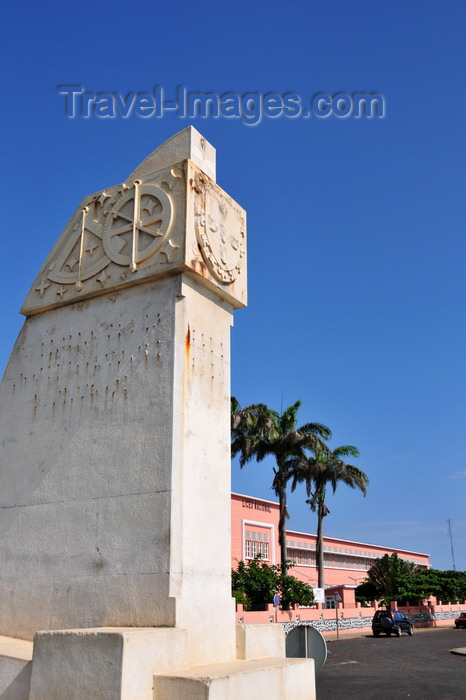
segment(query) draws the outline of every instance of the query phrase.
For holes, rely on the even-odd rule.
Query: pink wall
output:
[[[244,612],[243,607],[238,604],[236,612],[236,622],[251,623],[280,623],[311,622],[317,627],[338,620],[340,633],[366,633],[371,630],[371,621],[375,610],[379,607],[377,602],[373,602],[370,607],[361,607],[360,603],[348,608],[341,604],[335,609],[324,609],[319,605],[314,608],[302,608],[294,605],[290,611],[284,611],[269,604],[267,611],[260,611]],[[445,627],[452,627],[458,613],[466,610],[466,605],[462,604],[425,605],[404,607],[392,603],[391,608],[400,610],[413,619],[415,628]],[[336,630],[336,623],[331,630],[327,634],[334,634]],[[432,620],[423,619],[433,615],[436,617]],[[325,629],[321,632],[326,633]]]
[[[232,493],[231,500],[232,526],[232,568],[236,568],[238,561],[246,560],[245,541],[247,532],[251,532],[268,535],[269,555],[267,562],[271,564],[276,564],[280,562],[278,538],[278,504],[268,501],[256,499]],[[265,540],[257,540],[257,542],[265,542]]]

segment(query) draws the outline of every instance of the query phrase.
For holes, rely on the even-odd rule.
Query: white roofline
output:
[[[429,557],[431,556],[428,554],[412,550],[406,550],[399,548],[394,547],[368,543],[361,542],[353,540],[348,540],[341,538],[324,535],[324,540],[331,540],[335,541],[344,542],[348,544],[359,544],[368,547],[383,549],[393,550],[395,552],[400,552],[408,554],[414,554]],[[293,535],[310,536],[317,537],[314,533],[306,533],[297,531],[287,530],[286,533],[295,534]]]
[[[278,507],[279,503],[276,501],[271,501],[266,499],[254,497],[249,495],[241,494],[235,492],[231,492],[232,497],[233,496],[239,496],[239,497],[254,501],[257,501],[274,505]]]

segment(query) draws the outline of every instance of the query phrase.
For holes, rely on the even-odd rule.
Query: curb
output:
[[[458,655],[465,655],[466,657],[466,647],[462,647],[464,648],[460,648],[452,649],[451,648],[450,653]]]

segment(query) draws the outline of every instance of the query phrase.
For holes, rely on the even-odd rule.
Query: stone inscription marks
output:
[[[133,320],[126,323],[103,322],[94,330],[69,333],[62,337],[44,338],[40,345],[35,344],[29,351],[36,370],[31,374],[22,373],[10,380],[11,393],[24,391],[31,396],[32,418],[50,418],[54,411],[80,405],[90,409],[111,411],[114,405],[128,398],[134,370],[136,365],[142,373],[163,371],[167,349],[162,340],[162,314],[155,311],[144,316],[145,326],[137,328]]]

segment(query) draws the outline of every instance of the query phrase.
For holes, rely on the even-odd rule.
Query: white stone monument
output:
[[[246,212],[215,184],[215,149],[191,126],[161,145],[121,184],[84,198],[43,266],[21,309],[27,317],[0,385],[0,635],[35,642],[33,667],[22,644],[19,674],[0,669],[0,698],[7,700],[163,700],[243,698],[308,700],[314,696],[312,661],[285,660],[281,631],[241,628],[237,641],[230,587],[230,340],[233,309],[246,305]],[[28,670],[31,675],[29,695],[24,690]]]

